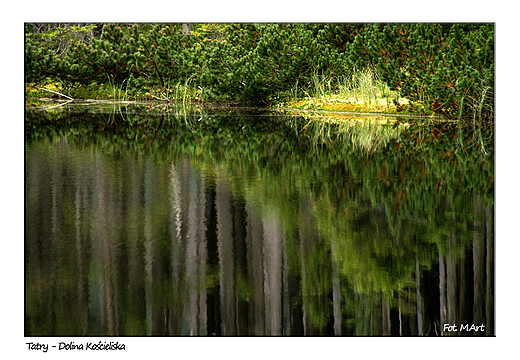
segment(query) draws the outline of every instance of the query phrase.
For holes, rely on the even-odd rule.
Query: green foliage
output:
[[[296,84],[304,87],[310,85],[314,74],[329,75],[342,72],[347,65],[344,50],[347,46],[346,35],[350,34],[352,28],[326,24],[241,24],[226,26],[225,41],[206,58],[206,69],[202,74],[206,86],[215,87],[218,92],[230,94],[233,98],[263,101],[283,96],[290,92]],[[336,41],[331,44],[327,43],[332,39]]]
[[[71,84],[79,83],[86,84],[110,82],[143,89],[157,87],[172,92],[172,88],[189,80],[192,87],[201,89],[204,99],[222,99],[257,102],[267,102],[294,95],[302,90],[319,92],[317,79],[350,79],[354,69],[374,69],[380,76],[379,80],[389,87],[386,96],[392,91],[397,91],[397,97],[406,97],[426,113],[442,113],[452,117],[472,118],[480,120],[494,117],[494,24],[269,24],[194,24],[190,36],[183,33],[181,24],[115,24],[57,27],[35,32],[35,26],[26,25],[25,67],[26,82],[35,82],[47,77],[56,78]]]
[[[38,75],[45,75],[59,78],[66,82],[77,82],[86,84],[110,82],[121,84],[126,81],[133,86],[145,86],[160,85],[164,87],[168,84],[183,81],[190,75],[190,53],[182,50],[190,42],[190,38],[183,35],[180,24],[140,25],[123,25],[107,24],[102,27],[101,35],[88,42],[72,39],[69,46],[60,56],[56,56],[49,47],[41,46],[41,38],[36,42],[32,36],[26,37],[26,81],[36,81]],[[59,37],[61,33],[53,33],[41,37]]]
[[[52,38],[57,41],[63,39],[64,33],[54,31],[43,34],[38,40],[31,36],[26,36],[26,82],[36,81],[42,76],[56,77],[65,81],[86,83],[112,81],[117,84],[127,81],[134,86],[159,86],[168,87],[193,77],[194,85],[206,89],[207,93],[239,100],[264,101],[289,90],[298,82],[302,85],[308,84],[313,73],[328,74],[339,73],[346,65],[345,50],[356,26],[346,25],[314,24],[233,24],[223,25],[207,24],[195,25],[191,36],[183,34],[181,24],[134,25],[130,24],[123,25],[107,24],[102,27],[100,35],[88,42],[71,39],[68,47],[57,58],[48,46],[42,46],[42,38]],[[69,31],[77,33],[85,31],[83,27],[74,27]]]
[[[422,104],[425,110],[444,113],[453,117],[462,111],[462,115],[469,118],[477,114],[481,118],[494,116],[494,26],[490,24],[477,24],[470,26],[455,24],[449,27],[436,24],[388,24],[383,27],[379,25],[367,26],[361,35],[354,40],[350,58],[352,63],[364,66],[368,64],[377,68],[391,88],[401,91],[401,96]],[[462,98],[472,99],[464,104]]]

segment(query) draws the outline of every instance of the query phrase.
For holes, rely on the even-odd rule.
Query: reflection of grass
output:
[[[318,119],[311,119],[306,125],[302,127],[301,131],[309,136],[312,145],[315,147],[321,144],[341,141],[349,145],[356,151],[365,155],[369,155],[379,150],[388,144],[392,140],[398,138],[400,129],[388,121],[349,120],[337,118],[320,118]]]
[[[353,146],[363,153],[368,155],[379,150],[381,148],[387,145],[389,141],[398,137],[399,133],[398,129],[387,124],[377,124],[372,122],[356,121],[354,123],[343,125],[344,130],[343,133],[347,135]]]

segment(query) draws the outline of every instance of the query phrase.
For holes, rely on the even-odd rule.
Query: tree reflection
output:
[[[444,329],[443,324],[485,324],[485,332],[474,331],[456,335],[488,335],[494,333],[493,176],[493,164],[480,153],[458,153],[456,161],[444,149],[453,145],[447,134],[441,145],[428,137],[427,132],[399,134],[400,149],[366,155],[339,142],[327,147],[287,135],[285,127],[273,128],[269,133],[258,131],[261,124],[238,125],[232,122],[215,132],[208,121],[197,137],[190,132],[178,142],[162,142],[179,128],[163,126],[155,132],[156,146],[149,151],[129,147],[130,142],[112,143],[68,136],[50,136],[41,140],[32,139],[26,146],[26,335],[266,335],[455,335]],[[420,136],[423,148],[402,152],[418,143],[405,138]],[[145,136],[139,127],[117,131],[135,131],[136,137]],[[488,175],[465,176],[467,171],[483,172]]]

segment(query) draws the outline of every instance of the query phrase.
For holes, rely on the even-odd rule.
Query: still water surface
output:
[[[67,113],[56,116],[28,112],[26,118],[25,193],[26,222],[25,237],[25,335],[322,335],[393,336],[494,335],[494,250],[493,149],[459,151],[449,129],[414,134],[394,133],[371,154],[355,144],[317,137],[319,127],[309,131],[310,120],[245,114],[181,117],[79,113]],[[452,332],[445,324],[468,325],[460,331]]]

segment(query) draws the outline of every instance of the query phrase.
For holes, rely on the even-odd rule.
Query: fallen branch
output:
[[[152,98],[157,100],[169,102],[171,101],[167,98],[166,97],[162,98],[157,97],[152,94],[149,94]]]
[[[70,103],[75,100],[73,99],[71,100],[65,101],[65,102],[60,104],[48,107],[44,107],[39,110],[40,111],[48,110],[54,108],[60,107]]]
[[[49,92],[59,95],[68,99],[72,101],[74,101],[74,99],[68,96],[58,92],[47,89],[42,87],[38,87],[39,89]]]

